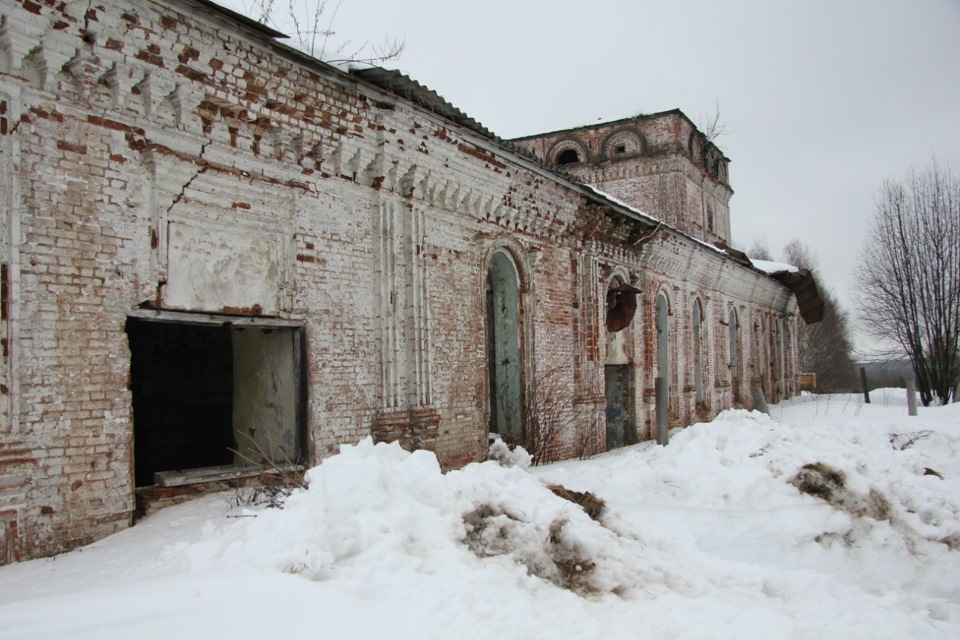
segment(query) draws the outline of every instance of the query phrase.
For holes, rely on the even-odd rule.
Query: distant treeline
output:
[[[914,377],[914,373],[909,360],[904,359],[900,360],[893,360],[856,363],[856,381],[860,381],[860,368],[865,367],[869,389],[896,387],[905,388],[905,379]]]

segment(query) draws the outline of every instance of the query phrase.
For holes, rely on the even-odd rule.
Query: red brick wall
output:
[[[637,388],[636,423],[648,426],[652,409],[651,299],[660,285],[672,288],[678,310],[689,310],[693,293],[704,296],[708,327],[718,322],[712,311],[736,303],[747,315],[792,308],[781,286],[663,228],[647,245],[622,246],[616,238],[597,236],[584,221],[594,214],[578,188],[493,142],[331,68],[302,63],[261,37],[211,14],[191,15],[189,4],[108,0],[91,7],[81,3],[15,2],[3,8],[11,65],[0,78],[0,194],[6,210],[2,218],[2,385],[0,389],[0,512],[6,561],[50,554],[94,540],[129,525],[134,505],[130,354],[124,327],[128,314],[143,306],[176,311],[269,316],[305,326],[308,452],[312,463],[373,432],[432,448],[447,468],[480,459],[486,450],[488,398],[485,310],[486,273],[494,250],[508,251],[520,271],[524,319],[524,376],[529,390],[547,372],[556,376],[582,423],[549,443],[549,457],[565,457],[603,449],[604,295],[614,269],[645,290],[628,341]],[[677,362],[671,407],[677,424],[692,420],[686,315],[673,315]],[[731,404],[722,373],[724,331],[716,331],[708,367],[717,373],[706,416]]]
[[[720,240],[730,242],[729,203],[732,192],[729,185],[729,162],[715,145],[707,141],[680,111],[671,111],[517,139],[515,143],[549,162],[555,162],[563,149],[576,149],[581,162],[563,165],[563,169],[603,191],[695,237],[708,241]]]

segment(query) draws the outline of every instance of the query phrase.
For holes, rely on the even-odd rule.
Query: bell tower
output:
[[[729,201],[733,193],[729,183],[729,160],[679,109],[658,113],[516,139],[511,141],[547,162],[558,166],[580,180],[702,241],[730,243]]]

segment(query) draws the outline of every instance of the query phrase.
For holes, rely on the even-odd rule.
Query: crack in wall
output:
[[[209,169],[209,165],[205,164],[183,185],[180,192],[171,204],[166,210],[166,214],[169,215],[175,206],[186,198],[186,192],[195,180],[205,173]],[[208,139],[202,145],[197,160],[194,162],[198,164],[205,159],[204,158],[205,153],[212,140]]]

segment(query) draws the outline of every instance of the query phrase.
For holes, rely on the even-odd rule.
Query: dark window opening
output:
[[[558,154],[556,161],[557,165],[563,165],[577,163],[581,162],[578,152],[574,149],[567,149]]]
[[[614,151],[615,155],[619,155],[627,153],[626,152],[626,145],[624,144],[618,144],[617,146],[616,144]]]
[[[126,329],[131,351],[130,385],[134,420],[134,470],[136,487],[154,485],[157,472],[205,469],[212,467],[301,463],[302,421],[301,328],[194,324],[128,318]]]

